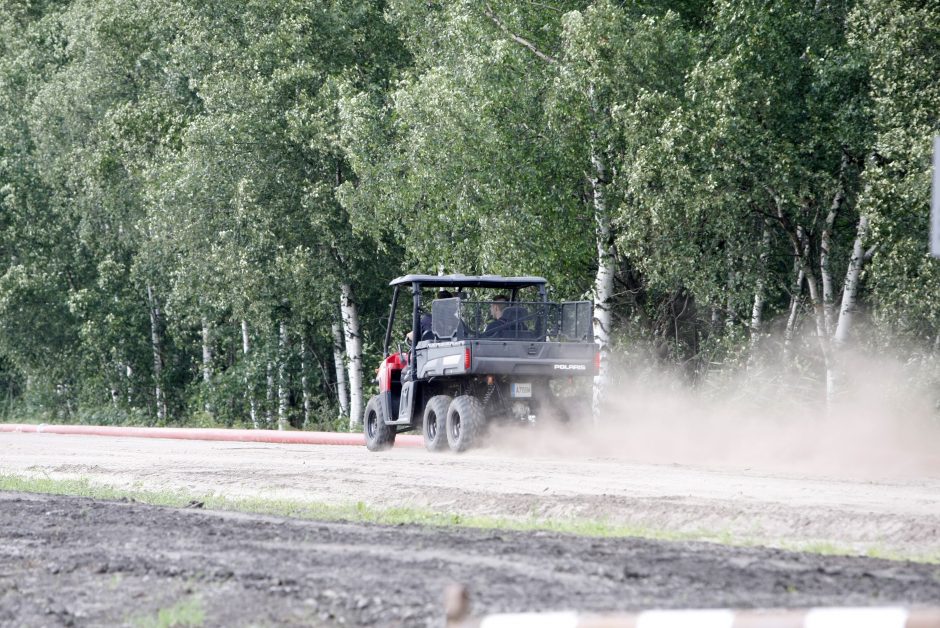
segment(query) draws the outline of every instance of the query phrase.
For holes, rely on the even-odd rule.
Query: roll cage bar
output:
[[[415,346],[420,338],[420,324],[421,290],[428,288],[480,288],[505,289],[511,292],[510,301],[515,301],[518,290],[529,287],[537,287],[540,302],[547,302],[547,280],[538,276],[505,277],[494,275],[471,276],[459,274],[443,275],[431,275],[409,274],[392,280],[389,285],[394,287],[383,348],[383,357],[388,357],[396,308],[400,290],[404,287],[410,285],[412,294],[412,340],[409,353],[413,355]],[[412,360],[411,368],[416,366]]]

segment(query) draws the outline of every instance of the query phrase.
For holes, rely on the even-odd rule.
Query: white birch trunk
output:
[[[279,324],[279,335],[277,360],[278,378],[278,430],[284,430],[288,428],[288,416],[287,418],[289,392],[287,378],[287,352],[289,339],[288,334],[288,326],[286,320],[282,319]]]
[[[824,353],[828,353],[828,347],[826,342],[828,337],[826,333],[823,306],[819,291],[819,286],[816,278],[813,272],[804,265],[804,276],[808,289],[811,303],[813,307],[816,330],[819,339]]]
[[[752,336],[752,343],[759,336],[762,326],[762,315],[766,298],[766,270],[770,247],[771,239],[770,227],[765,223],[763,227],[761,242],[759,276],[756,284],[754,301],[751,315],[750,328]]]
[[[735,311],[733,298],[737,276],[735,269],[735,263],[729,250],[726,255],[726,264],[728,269],[726,281],[725,318],[725,328],[728,334],[733,332],[737,317]]]
[[[750,353],[748,361],[749,366],[753,365],[756,358],[757,350],[761,335],[763,322],[762,318],[766,297],[766,276],[771,240],[770,226],[765,222],[763,226],[760,248],[758,277],[755,288],[755,292],[750,321]]]
[[[751,341],[752,346],[755,344],[760,334],[762,326],[762,315],[766,298],[765,293],[764,280],[760,279],[755,289],[755,293],[750,321]]]
[[[212,362],[213,356],[211,342],[211,332],[208,321],[204,316],[201,321],[202,327],[202,377],[207,394],[211,385],[212,377]],[[205,413],[212,413],[211,405],[207,400],[204,406]]]
[[[211,384],[212,374],[212,362],[213,356],[211,344],[211,333],[207,319],[202,318],[202,372],[203,382],[207,385]]]
[[[853,247],[853,251],[846,274],[839,316],[833,339],[837,347],[845,344],[849,337],[856,307],[861,272],[865,261],[865,251],[864,246],[868,235],[869,219],[867,215],[863,214],[859,217],[856,236]]]
[[[256,401],[249,377],[246,373],[245,381],[246,391],[246,395],[249,401],[250,417],[251,422],[254,429],[259,429]],[[243,319],[241,321],[243,356],[247,362],[250,351],[249,332],[247,320]]]
[[[813,310],[817,337],[826,372],[826,398],[827,404],[831,403],[834,397],[836,389],[835,374],[829,348],[829,337],[826,331],[824,305],[820,292],[818,281],[809,260],[810,247],[809,236],[802,227],[798,226],[795,233],[790,234],[795,257],[799,264],[802,271],[803,278],[807,286]],[[780,198],[776,198],[778,216],[783,219],[783,208]]]
[[[300,338],[299,356],[300,358],[301,384],[303,407],[303,428],[306,429],[310,423],[311,405],[311,400],[309,388],[309,383],[307,373],[307,358],[306,337],[306,333],[301,333]]]
[[[831,335],[834,328],[834,293],[830,260],[832,234],[833,226],[843,199],[842,191],[836,194],[825,222],[820,241],[820,273],[822,285],[822,297],[825,327],[827,335]]]
[[[266,401],[264,417],[266,428],[270,428],[273,422],[274,390],[274,367],[272,362],[268,359],[266,366]]]
[[[600,367],[593,386],[592,414],[595,424],[600,418],[601,407],[609,384],[609,362],[611,321],[611,300],[613,295],[615,267],[615,252],[610,218],[606,195],[606,166],[603,156],[596,151],[592,151],[593,174],[591,181],[596,232],[597,264],[597,273],[595,279],[593,332],[600,356]]]
[[[350,404],[349,425],[352,430],[361,424],[363,405],[362,374],[361,368],[362,358],[362,342],[358,311],[351,284],[343,283],[341,287],[341,308],[346,344],[346,351],[349,361],[348,371],[350,394]]]
[[[835,221],[845,200],[844,187],[844,179],[850,162],[848,154],[844,153],[842,158],[839,175],[839,188],[834,196],[821,233],[820,246],[820,273],[823,291],[822,297],[824,313],[824,319],[827,335],[832,336],[835,328],[835,304],[834,289],[830,264],[832,236]]]
[[[792,343],[796,325],[797,318],[802,301],[802,288],[805,278],[799,258],[794,260],[794,266],[793,273],[796,278],[791,290],[791,297],[787,322],[785,330],[784,343],[785,358],[789,359],[792,349]]]
[[[148,285],[147,290],[151,327],[151,345],[153,356],[155,403],[158,422],[163,423],[166,418],[167,412],[162,385],[162,372],[163,366],[161,332],[161,311],[155,299],[152,286]]]
[[[334,322],[332,326],[333,342],[333,352],[336,382],[336,393],[341,417],[349,417],[349,402],[345,370],[345,356],[341,326],[338,322]]]
[[[109,388],[113,408],[118,408],[121,395],[119,385],[120,380],[123,375],[124,368],[122,364],[117,364],[116,369],[118,373],[116,381],[112,382]]]
[[[722,324],[721,317],[721,312],[719,307],[712,307],[711,310],[710,322],[712,331],[718,331]]]
[[[832,404],[838,388],[837,375],[831,354],[828,334],[826,333],[824,307],[819,290],[818,282],[808,264],[804,264],[804,275],[813,308],[817,337],[826,372],[826,398],[827,404]]]
[[[129,364],[126,368],[127,389],[126,391],[127,399],[127,403],[132,406],[133,398],[133,369]]]

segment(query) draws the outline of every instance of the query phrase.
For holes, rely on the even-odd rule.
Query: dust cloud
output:
[[[796,372],[779,366],[780,359],[764,358],[759,365],[711,375],[707,381],[693,386],[681,377],[644,367],[617,369],[602,413],[595,424],[585,403],[568,424],[493,428],[486,446],[524,456],[611,458],[627,461],[830,475],[858,479],[883,479],[940,476],[940,390],[927,374],[938,369],[936,365],[842,352],[833,400],[826,401],[825,371]]]

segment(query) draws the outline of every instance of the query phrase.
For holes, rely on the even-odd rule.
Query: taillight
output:
[[[600,373],[601,361],[601,353],[598,349],[595,354],[594,361],[595,371],[596,373]]]
[[[465,370],[469,370],[471,366],[471,351],[469,347],[465,348],[464,365]]]

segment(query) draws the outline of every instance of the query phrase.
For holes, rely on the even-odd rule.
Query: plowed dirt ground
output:
[[[866,604],[940,604],[940,567],[934,564],[793,552],[778,548],[811,546],[925,558],[940,556],[940,478],[924,477],[880,481],[685,466],[639,464],[608,458],[541,456],[488,448],[460,456],[404,448],[373,455],[360,448],[296,446],[0,433],[0,474],[75,479],[132,490],[165,491],[392,508],[529,521],[600,520],[661,539],[583,537],[554,533],[321,522],[6,492],[0,499],[0,622],[4,625],[148,625],[161,610],[202,617],[203,625],[441,625],[441,592],[446,582],[461,582],[471,587],[477,612],[542,609],[633,610],[654,607],[744,607]],[[778,547],[738,547],[678,539],[718,539]]]

